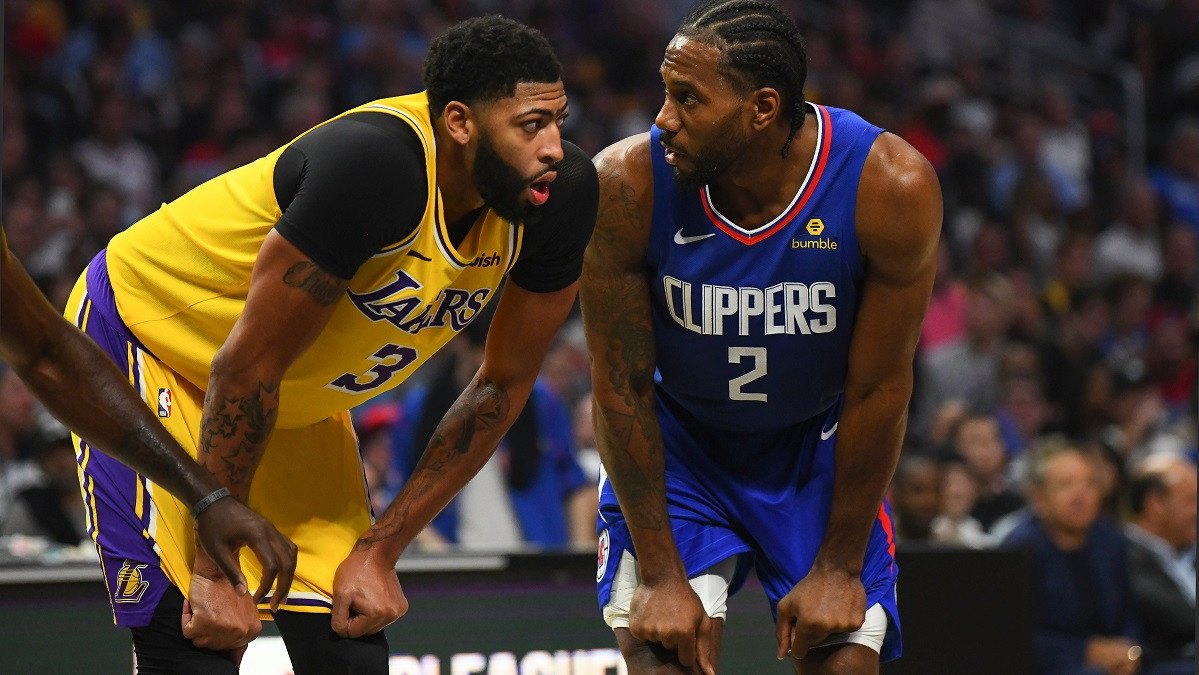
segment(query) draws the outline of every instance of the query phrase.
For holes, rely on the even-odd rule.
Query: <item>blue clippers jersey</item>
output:
[[[860,173],[875,138],[883,131],[849,111],[813,105],[819,132],[816,156],[806,179],[784,214],[755,230],[746,231],[722,216],[710,201],[707,189],[679,193],[659,142],[660,129],[652,127],[650,141],[654,176],[654,214],[646,261],[653,272],[652,293],[660,391],[706,424],[736,430],[763,430],[799,424],[833,405],[843,390],[853,324],[863,273],[862,259],[855,233],[855,211]]]

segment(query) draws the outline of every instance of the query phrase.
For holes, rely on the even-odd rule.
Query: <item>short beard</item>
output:
[[[530,183],[517,169],[506,162],[499,156],[486,134],[481,134],[472,172],[473,179],[485,203],[499,216],[511,222],[523,222],[531,206],[523,196]]]
[[[697,190],[717,180],[729,167],[739,154],[743,152],[748,140],[737,131],[736,118],[738,111],[734,111],[731,115],[721,122],[713,135],[716,140],[708,146],[698,150],[697,154],[687,156],[696,167],[686,174],[677,167],[672,167],[674,180],[678,189],[682,191],[690,191]],[[665,142],[669,144],[671,137],[665,137]]]

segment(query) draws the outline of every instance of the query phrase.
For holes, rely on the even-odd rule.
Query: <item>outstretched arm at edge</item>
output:
[[[116,367],[94,342],[57,314],[4,243],[0,256],[0,358],[4,359],[57,418],[96,447],[154,481],[188,504],[194,505],[221,486],[213,475],[196,463],[150,412]],[[241,545],[249,545],[260,560],[266,578],[279,578],[279,595],[285,598],[296,564],[296,547],[264,519],[231,499],[221,499],[202,511],[196,525],[201,542],[235,587],[246,584],[237,567],[236,552]]]

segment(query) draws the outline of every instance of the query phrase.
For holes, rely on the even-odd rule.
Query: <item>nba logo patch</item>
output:
[[[597,582],[603,580],[610,552],[610,540],[608,530],[605,528],[600,534],[598,541],[597,562]]]
[[[159,388],[157,402],[158,417],[162,418],[166,418],[170,416],[172,408],[172,391],[168,388]]]
[[[118,573],[114,601],[118,603],[135,603],[139,602],[150,584],[144,578],[142,570],[148,565],[144,564],[135,564],[131,561],[126,560]]]

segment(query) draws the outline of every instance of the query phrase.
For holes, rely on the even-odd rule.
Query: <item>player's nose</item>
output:
[[[668,97],[655,117],[655,125],[660,129],[672,134],[677,133],[680,127],[679,119],[677,115],[674,106]]]
[[[546,133],[543,134],[543,141],[538,150],[538,160],[545,164],[556,164],[562,160],[564,156],[561,140],[561,135],[560,128],[555,124],[551,124],[546,127]]]

